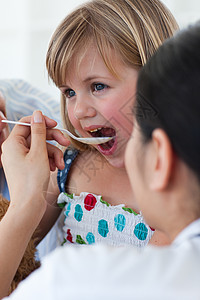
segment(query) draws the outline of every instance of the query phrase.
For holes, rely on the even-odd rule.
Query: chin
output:
[[[112,157],[104,156],[106,160],[107,160],[110,165],[116,168],[124,168],[125,170],[125,164],[124,157],[122,158],[117,157],[117,158]]]

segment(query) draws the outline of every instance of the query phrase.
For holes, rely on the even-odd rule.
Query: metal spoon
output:
[[[90,137],[86,138],[78,137],[74,136],[71,132],[63,128],[56,127],[53,129],[57,129],[61,131],[65,132],[72,138],[80,142],[87,144],[101,144],[107,142],[113,138],[114,137]],[[30,123],[25,123],[16,121],[6,120],[0,120],[5,123],[16,124],[28,126],[32,126],[31,125]]]

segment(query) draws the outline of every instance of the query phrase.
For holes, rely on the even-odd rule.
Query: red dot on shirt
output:
[[[72,236],[69,228],[67,231],[67,238],[66,238],[69,242],[73,243]]]
[[[155,229],[153,229],[153,228],[149,226],[152,231],[155,231]]]
[[[97,202],[96,198],[91,194],[89,194],[85,197],[84,201],[84,205],[85,209],[89,211],[93,209],[94,209],[95,206]]]

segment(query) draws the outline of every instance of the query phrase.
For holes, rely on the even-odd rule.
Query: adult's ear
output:
[[[169,182],[172,171],[174,157],[171,143],[167,135],[164,130],[160,129],[155,129],[152,134],[152,143],[154,159],[153,161],[152,172],[150,180],[150,189],[160,191],[158,190],[162,190],[166,188]]]

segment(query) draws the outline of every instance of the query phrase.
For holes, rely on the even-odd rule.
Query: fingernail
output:
[[[2,111],[0,111],[0,115],[1,119],[6,119],[6,118]]]
[[[33,116],[34,122],[35,123],[42,123],[43,119],[42,113],[39,111],[35,111]]]

